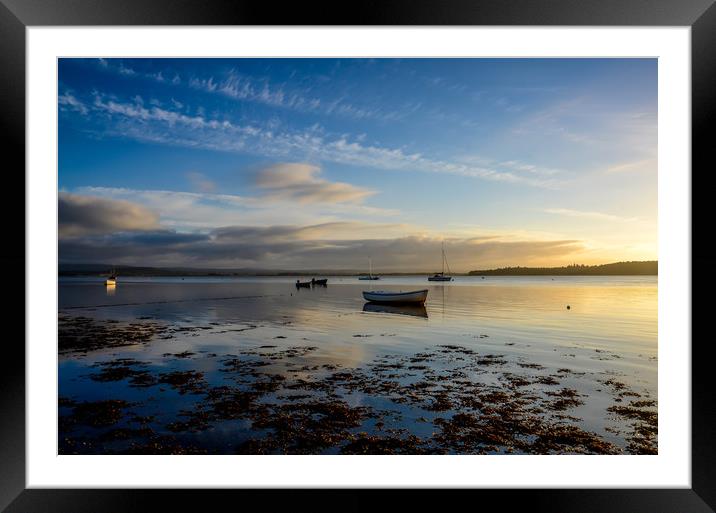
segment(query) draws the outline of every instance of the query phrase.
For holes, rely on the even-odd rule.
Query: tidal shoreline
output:
[[[66,378],[93,388],[92,398],[59,389],[60,454],[467,454],[654,454],[657,450],[656,399],[620,380],[618,373],[590,372],[566,365],[552,367],[529,359],[529,352],[520,355],[480,345],[491,333],[473,333],[469,342],[437,343],[412,352],[380,353],[357,367],[326,361],[313,341],[280,334],[262,342],[241,343],[241,336],[262,328],[260,321],[238,325],[170,323],[160,319],[102,320],[62,312],[59,318],[59,343],[62,385],[65,367],[73,370]],[[590,399],[589,386],[600,390],[602,411],[588,413],[609,419],[601,433],[584,426],[581,412]],[[187,340],[213,336],[239,337],[233,351],[212,351],[205,348],[187,349]],[[350,333],[351,338],[396,336],[388,332],[378,334]],[[593,359],[619,358],[606,352],[595,352]],[[143,358],[150,347],[152,358]],[[168,349],[157,355],[158,347]]]

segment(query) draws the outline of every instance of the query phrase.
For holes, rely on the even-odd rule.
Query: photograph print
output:
[[[658,455],[657,210],[657,59],[613,58],[376,58],[200,58],[59,58],[57,92],[58,134],[58,454],[267,454]]]

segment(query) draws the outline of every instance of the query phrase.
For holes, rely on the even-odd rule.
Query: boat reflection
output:
[[[116,284],[107,284],[106,287],[106,292],[107,296],[114,296],[116,291]]]
[[[371,302],[366,302],[363,306],[363,312],[396,314],[403,315],[408,315],[418,317],[428,318],[427,310],[423,304],[417,305],[389,305]]]

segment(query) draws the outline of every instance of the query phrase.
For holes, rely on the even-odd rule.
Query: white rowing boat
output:
[[[363,291],[362,293],[365,300],[378,303],[405,304],[423,304],[427,297],[428,289],[424,289],[422,290],[404,292],[382,291]]]

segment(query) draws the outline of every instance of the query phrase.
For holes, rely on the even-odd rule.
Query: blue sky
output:
[[[369,255],[386,270],[425,270],[444,239],[455,271],[506,265],[556,265],[656,258],[657,160],[657,63],[655,59],[60,59],[58,89],[61,260],[103,262],[110,257],[116,264],[291,268],[313,264],[336,268],[360,268]]]

